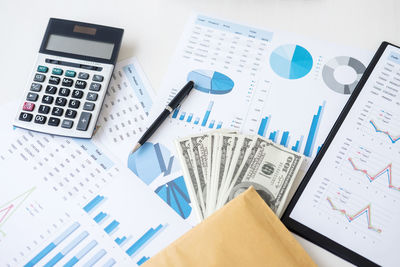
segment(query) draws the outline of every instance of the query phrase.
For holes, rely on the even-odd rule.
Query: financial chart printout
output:
[[[186,187],[184,183],[174,143],[177,138],[215,129],[227,129],[249,134],[258,134],[297,152],[304,154],[309,159],[314,157],[365,69],[371,57],[371,53],[320,41],[313,40],[292,34],[261,29],[196,14],[189,22],[183,34],[159,92],[159,105],[154,106],[149,121],[153,121],[188,80],[195,81],[195,87],[190,94],[138,152],[127,156],[128,167],[140,178],[162,197],[185,220],[191,221],[193,214],[190,199],[185,198]],[[162,192],[167,189],[177,193],[177,198],[169,201]]]
[[[290,217],[355,252],[380,265],[389,266],[398,266],[398,241],[400,237],[399,225],[400,221],[400,91],[400,49],[389,45],[385,50],[328,149],[291,213]]]

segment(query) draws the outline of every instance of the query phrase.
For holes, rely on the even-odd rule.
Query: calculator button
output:
[[[35,107],[35,104],[30,102],[25,102],[23,106],[23,110],[26,111],[33,111]]]
[[[62,108],[57,107],[53,107],[52,111],[52,115],[58,116],[62,116],[62,115],[64,111]]]
[[[92,80],[94,81],[101,82],[103,81],[104,77],[100,75],[94,75]]]
[[[65,97],[69,96],[70,92],[70,89],[66,88],[60,88],[59,93],[60,96],[65,96]]]
[[[42,74],[35,74],[34,79],[35,82],[42,82],[44,81],[46,76]]]
[[[75,84],[75,88],[82,89],[84,89],[85,88],[87,83],[85,81],[77,80]]]
[[[50,110],[50,107],[45,105],[40,105],[38,111],[39,113],[44,114],[48,114]]]
[[[73,84],[73,80],[68,78],[63,78],[62,82],[62,86],[64,86],[71,87]]]
[[[65,116],[65,117],[70,118],[75,118],[77,114],[77,111],[69,109],[67,109]]]
[[[69,102],[69,105],[67,105],[71,108],[79,108],[80,104],[80,101],[76,100],[72,100],[72,98]]]
[[[85,102],[83,108],[83,110],[92,111],[94,110],[95,106],[95,104],[91,102]]]
[[[36,92],[40,92],[42,87],[42,85],[37,83],[32,83],[30,89],[32,91]]]
[[[71,120],[64,119],[62,123],[61,127],[69,129],[72,128],[73,125],[73,121]]]
[[[52,70],[52,74],[57,75],[62,75],[63,74],[63,70],[59,68],[53,68]]]
[[[60,122],[60,119],[52,117],[50,117],[48,123],[48,125],[53,126],[58,126]]]
[[[48,67],[40,65],[39,65],[37,69],[38,72],[47,73],[48,69]]]
[[[82,98],[84,93],[82,92],[84,91],[78,90],[73,90],[72,96],[71,97],[75,98],[80,99]]]
[[[57,97],[55,103],[55,105],[60,106],[65,106],[67,102],[67,99],[62,97]]]
[[[94,91],[99,91],[101,88],[101,84],[97,83],[91,83],[89,90]]]
[[[49,84],[51,84],[58,85],[60,82],[60,78],[55,76],[50,76],[49,80]]]
[[[91,118],[91,113],[86,112],[82,112],[77,126],[77,130],[86,131],[90,122]]]
[[[45,117],[47,116],[40,115],[36,115],[34,121],[34,122],[39,124],[43,124],[45,123],[47,118]]]
[[[75,77],[76,76],[76,72],[71,70],[67,70],[65,74],[65,76],[70,77]]]
[[[54,97],[47,95],[43,95],[42,99],[42,103],[48,104],[52,104],[54,99]]]
[[[78,78],[80,79],[84,79],[85,80],[89,78],[89,74],[87,73],[81,72],[78,74]]]
[[[27,98],[26,96],[26,100],[35,102],[38,98],[38,94],[34,93],[28,93]]]
[[[57,87],[51,85],[47,85],[45,92],[45,93],[50,94],[56,94],[57,90]]]
[[[98,94],[89,92],[86,98],[86,100],[92,101],[96,101],[98,97]]]
[[[27,121],[28,122],[32,120],[33,116],[33,115],[28,113],[22,112],[21,111],[19,118],[19,120],[23,121]]]

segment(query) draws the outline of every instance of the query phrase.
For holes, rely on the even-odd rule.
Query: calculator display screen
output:
[[[105,59],[111,59],[112,54],[114,46],[114,43],[109,43],[82,39],[64,36],[55,34],[51,34],[48,40],[46,48],[48,50],[73,54],[85,56],[88,56]]]

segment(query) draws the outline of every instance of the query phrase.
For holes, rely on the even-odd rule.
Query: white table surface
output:
[[[31,70],[47,24],[50,17],[62,18],[120,27],[125,29],[124,37],[119,57],[121,59],[137,56],[156,93],[186,22],[193,11],[267,29],[293,32],[314,38],[371,50],[375,50],[384,39],[400,45],[400,0],[394,0],[198,0],[134,0],[130,1],[114,0],[80,0],[56,1],[44,0],[40,1],[0,0],[0,93],[0,104],[15,100],[20,97]],[[300,237],[296,237],[319,266],[346,266],[350,264]]]

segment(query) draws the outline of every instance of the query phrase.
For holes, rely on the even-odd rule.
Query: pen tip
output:
[[[141,146],[140,142],[139,144],[138,142],[133,149],[130,154],[132,154],[136,152]]]

